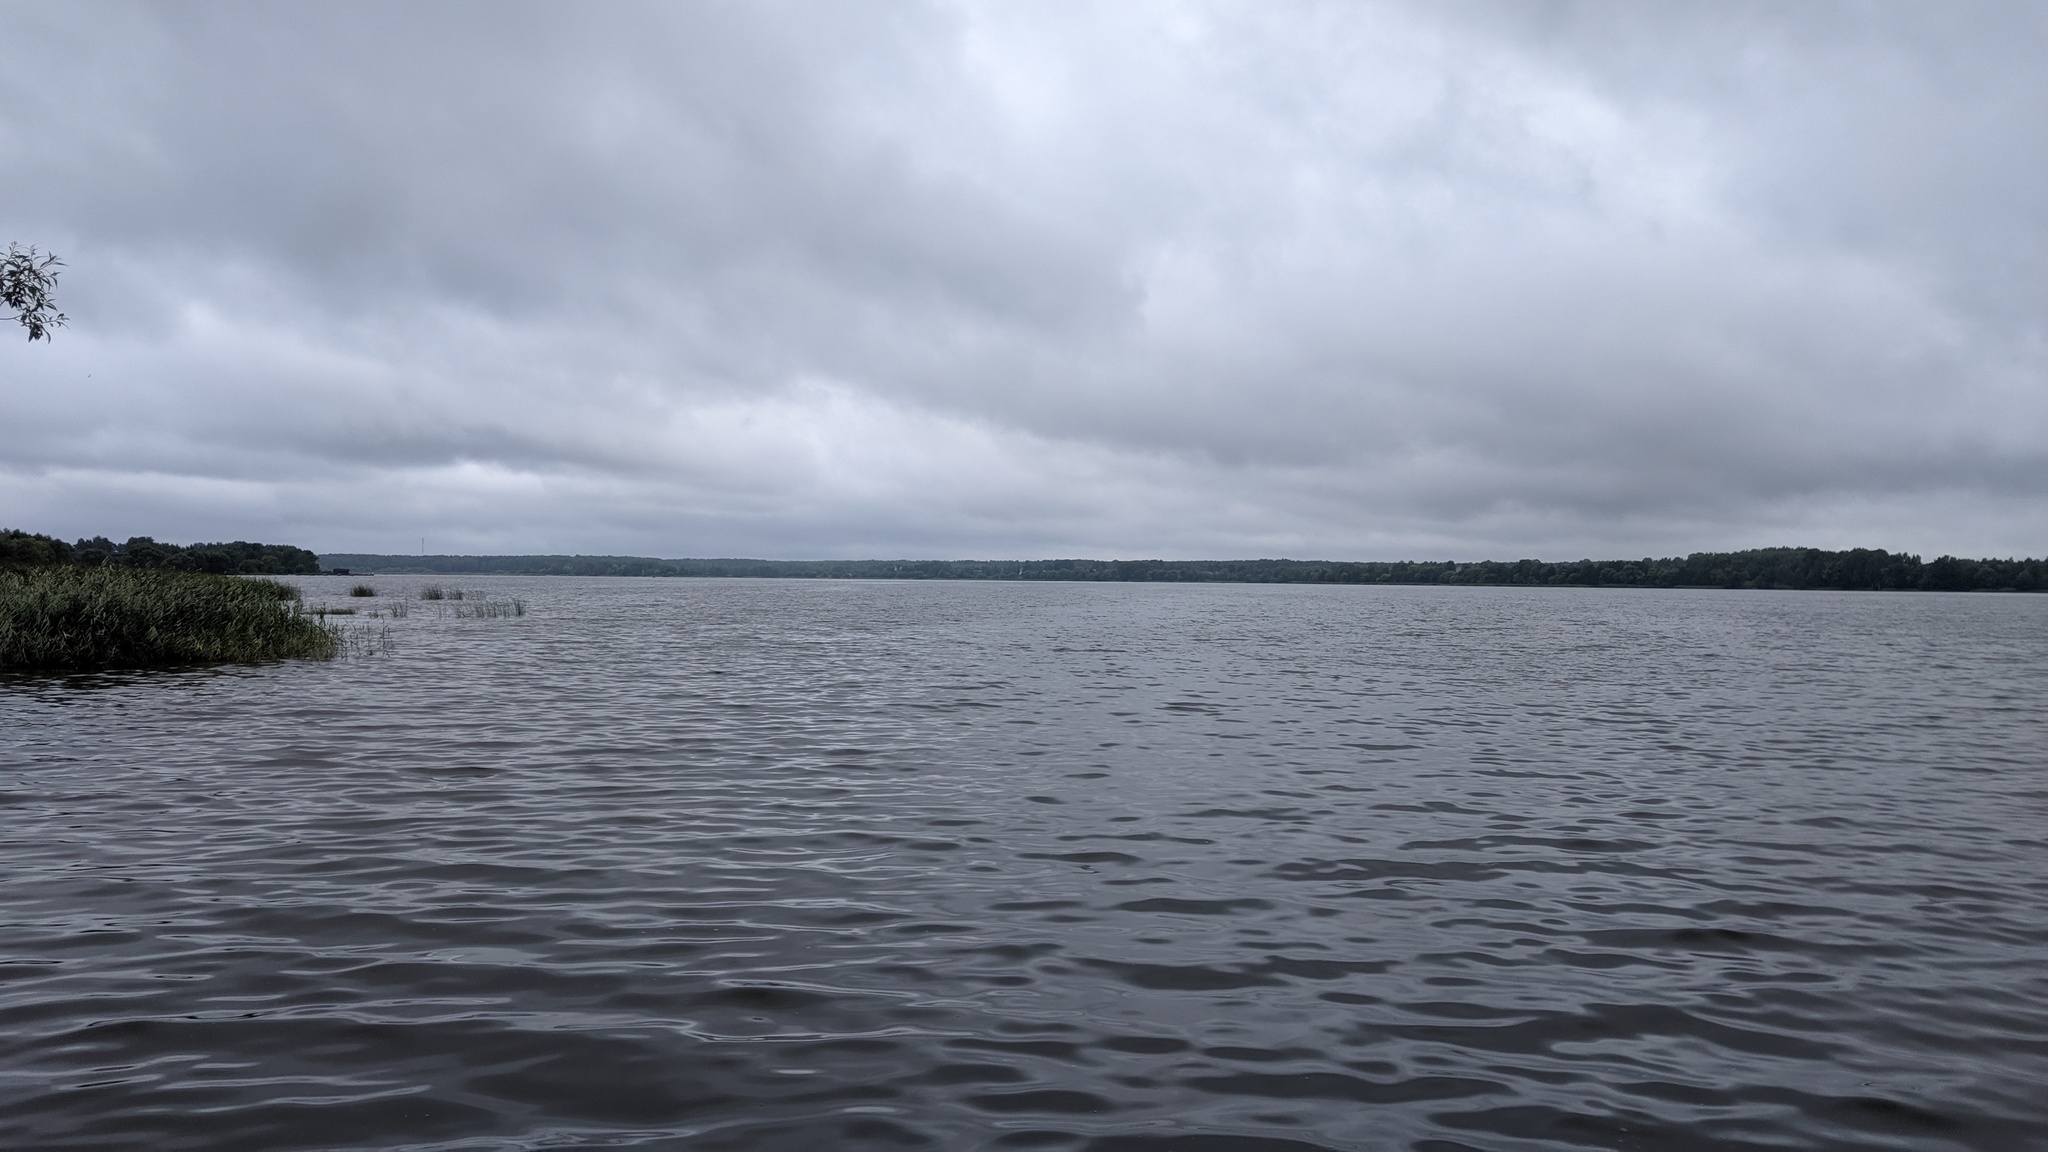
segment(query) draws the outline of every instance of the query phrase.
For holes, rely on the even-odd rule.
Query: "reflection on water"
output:
[[[250,669],[0,682],[0,1146],[58,1148],[1006,1148],[1135,1152],[1310,1149],[2015,1149],[2048,1145],[2048,846],[2048,597],[1532,590],[472,578],[525,616],[459,617],[411,599],[386,656]],[[343,578],[307,578],[309,596],[372,611]],[[384,577],[378,590],[413,597],[420,582]]]

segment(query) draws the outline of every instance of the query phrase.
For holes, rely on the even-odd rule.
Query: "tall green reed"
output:
[[[217,663],[256,663],[289,658],[331,659],[337,652],[337,633],[303,612],[298,589],[274,580],[147,569],[66,566],[0,571],[0,667],[33,669],[157,667]]]

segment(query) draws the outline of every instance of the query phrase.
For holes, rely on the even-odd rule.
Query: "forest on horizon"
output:
[[[1873,549],[1838,551],[1784,547],[1635,560],[1358,562],[1276,559],[1238,560],[840,560],[668,559],[616,556],[430,556],[325,553],[322,563],[354,570],[445,575],[493,574],[850,579],[912,579],[1644,587],[1681,587],[1933,591],[2048,591],[2048,560],[1939,558],[1925,563],[1916,555]]]
[[[0,531],[0,567],[102,565],[255,575],[317,574],[333,568],[358,572],[443,575],[483,574],[818,579],[908,579],[1630,587],[1908,591],[2048,591],[2048,559],[1967,559],[1945,555],[1924,563],[1918,556],[1872,548],[1837,551],[1783,547],[1634,560],[1364,562],[1280,559],[1232,560],[830,560],[670,559],[622,556],[540,555],[483,556],[316,553],[296,546],[239,541],[178,546],[139,536],[117,543],[103,536],[70,541],[8,528]]]

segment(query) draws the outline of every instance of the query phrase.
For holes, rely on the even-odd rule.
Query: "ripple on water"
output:
[[[414,612],[392,623],[395,654],[361,662],[0,682],[0,1031],[0,1145],[61,1148],[1035,1148],[1100,1152],[1299,1152],[1310,1149],[2017,1149],[2048,1146],[2048,878],[2047,714],[2029,705],[2048,672],[2048,598],[1609,591],[476,578],[529,615],[485,620]],[[308,577],[309,595],[342,598],[350,581]]]

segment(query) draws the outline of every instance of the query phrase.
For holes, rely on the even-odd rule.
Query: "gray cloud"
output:
[[[20,62],[0,77],[0,158],[13,174],[0,226],[65,255],[67,328],[53,346],[0,345],[0,508],[26,528],[168,537],[268,536],[339,550],[584,550],[682,555],[1618,556],[1792,541],[1999,554],[2048,550],[2048,81],[2037,66],[2048,25],[2034,6],[1535,4],[605,5],[488,4],[1,6]]]

